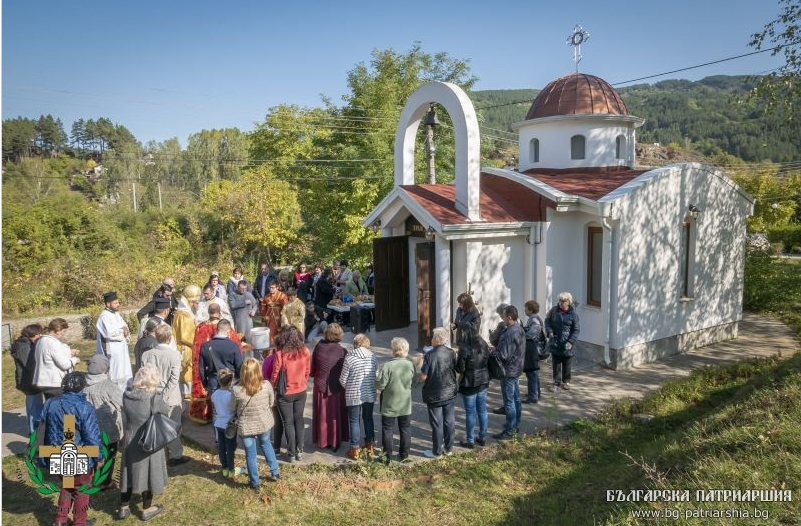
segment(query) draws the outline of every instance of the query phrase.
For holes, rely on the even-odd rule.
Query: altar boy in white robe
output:
[[[128,326],[119,313],[120,303],[116,292],[106,292],[103,297],[106,308],[99,315],[96,325],[96,344],[97,354],[102,354],[108,357],[110,364],[109,375],[110,379],[118,383],[123,390],[127,387],[128,382],[133,378],[129,352],[130,331]]]

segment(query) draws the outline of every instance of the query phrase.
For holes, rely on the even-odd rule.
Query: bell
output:
[[[430,126],[435,126],[440,125],[440,123],[435,112],[433,104],[431,104],[429,109],[425,116],[424,123],[427,126],[432,125]]]

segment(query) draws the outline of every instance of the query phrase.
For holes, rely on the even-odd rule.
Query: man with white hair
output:
[[[455,424],[455,401],[458,390],[456,378],[456,368],[457,356],[455,352],[446,346],[448,339],[448,330],[442,327],[438,327],[433,330],[432,337],[432,344],[434,348],[425,355],[423,361],[421,379],[424,383],[422,389],[423,399],[428,408],[429,421],[432,429],[432,449],[424,451],[424,457],[439,459],[443,455],[450,456],[452,452]]]

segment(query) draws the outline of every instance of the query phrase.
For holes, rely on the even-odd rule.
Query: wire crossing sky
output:
[[[390,48],[403,53],[419,40],[427,53],[444,51],[454,58],[469,60],[473,74],[480,78],[474,89],[541,88],[551,80],[574,71],[573,49],[564,42],[578,23],[592,35],[583,45],[579,70],[612,81],[639,78],[751,52],[750,37],[780,12],[776,1],[721,0],[621,3],[575,1],[565,4],[524,1],[478,2],[472,0],[431,2],[427,4],[352,1],[279,3],[246,1],[225,4],[203,0],[164,2],[31,2],[24,0],[5,0],[2,6],[2,118],[51,114],[63,120],[67,133],[74,119],[106,117],[129,128],[141,142],[178,137],[184,146],[189,135],[202,129],[238,127],[249,132],[271,107],[284,103],[319,107],[322,94],[339,104],[347,90],[347,72],[360,62],[369,62],[371,50]],[[781,58],[762,53],[654,79],[683,78],[694,80],[717,74],[756,74],[781,66]]]

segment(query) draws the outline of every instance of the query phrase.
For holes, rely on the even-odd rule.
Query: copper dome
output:
[[[628,115],[627,109],[623,101],[616,91],[605,81],[598,77],[581,73],[575,73],[557,79],[548,84],[537,96],[527,114],[525,120],[563,115],[586,115],[590,114],[623,115]]]

